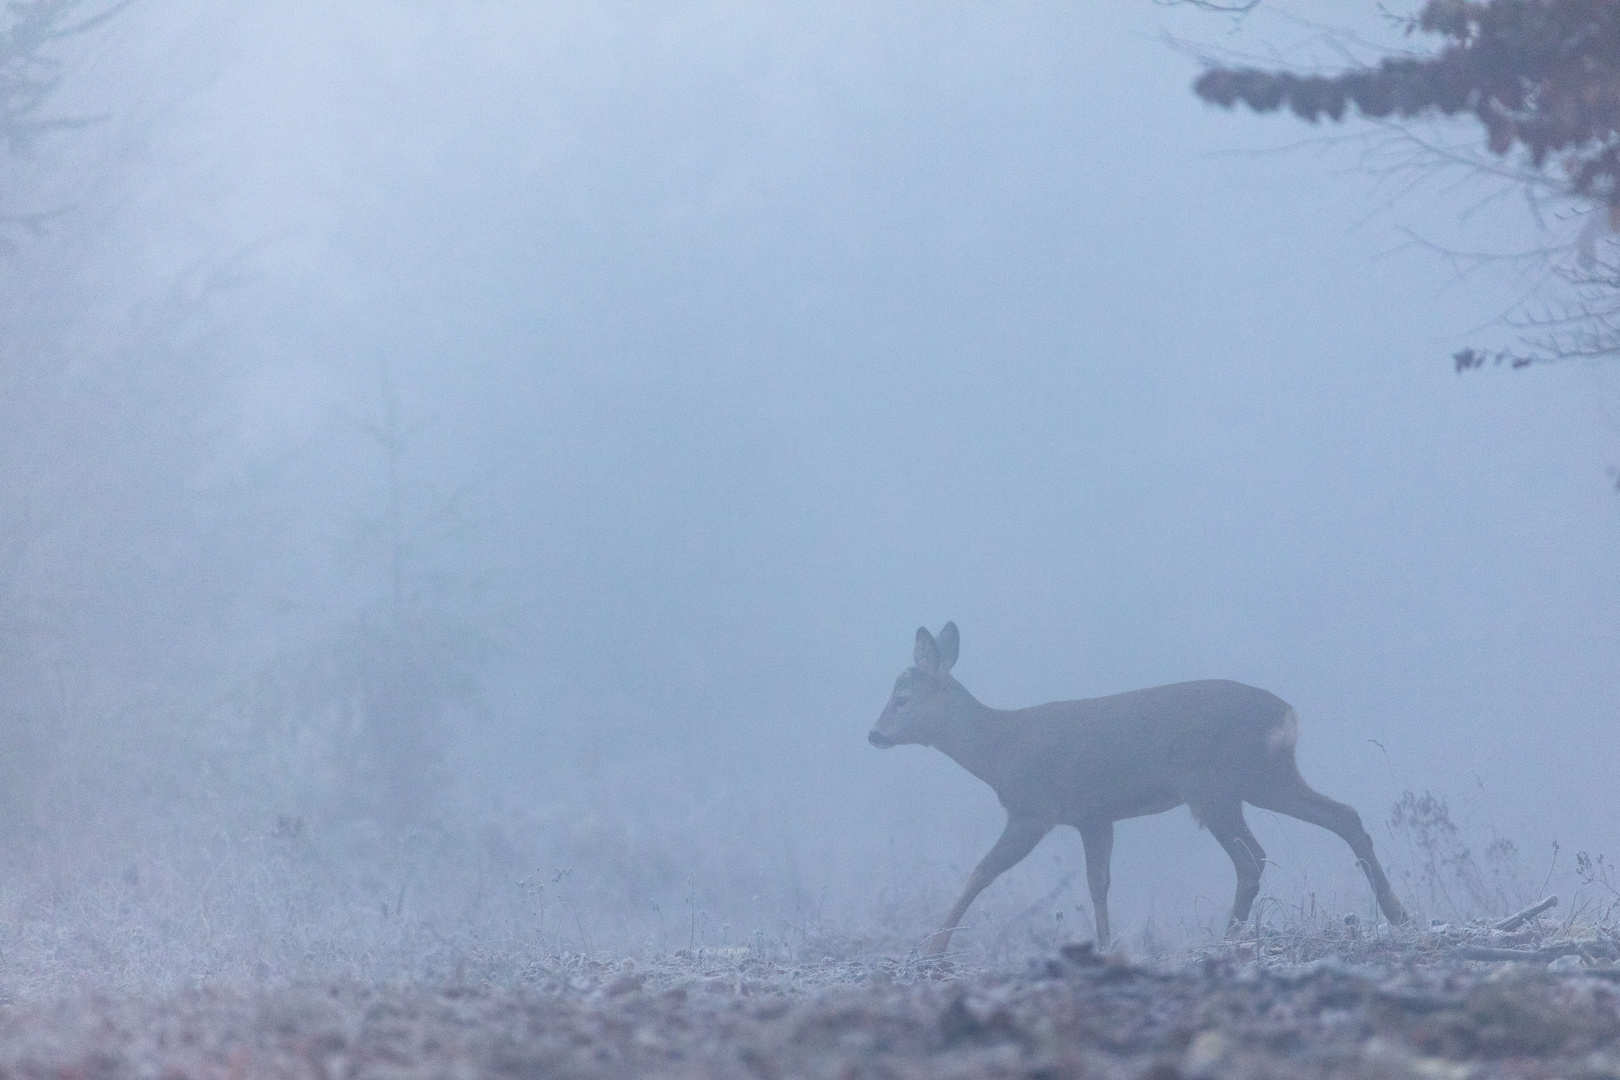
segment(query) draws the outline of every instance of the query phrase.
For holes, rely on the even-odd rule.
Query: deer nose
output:
[[[886,749],[896,745],[893,741],[880,734],[875,728],[869,733],[868,740],[871,745],[880,749]]]

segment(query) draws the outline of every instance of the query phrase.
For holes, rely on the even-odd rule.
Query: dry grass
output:
[[[1511,845],[1470,845],[1441,800],[1406,798],[1392,817],[1391,869],[1418,919],[1400,928],[1299,902],[1264,901],[1248,933],[1134,951],[1140,962],[1059,951],[1054,909],[1078,910],[1070,877],[988,897],[960,951],[936,962],[915,951],[960,874],[873,885],[873,907],[861,918],[829,914],[779,867],[735,860],[752,838],[716,842],[704,822],[560,813],[540,821],[517,815],[393,832],[362,822],[316,824],[282,813],[192,814],[167,826],[23,836],[11,843],[10,886],[0,889],[0,1077],[375,1077],[456,1076],[1225,1076],[1620,1077],[1620,929],[1610,919],[1616,894],[1603,859],[1576,860],[1577,898],[1507,930],[1493,925],[1542,883],[1513,867]]]

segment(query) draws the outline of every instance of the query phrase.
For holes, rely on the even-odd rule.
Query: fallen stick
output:
[[[1456,950],[1455,955],[1465,960],[1494,961],[1534,960],[1540,958],[1537,950],[1486,947],[1476,946],[1463,946]]]
[[[1523,949],[1477,946],[1462,946],[1454,950],[1449,950],[1443,955],[1454,956],[1460,959],[1483,961],[1546,961],[1565,955],[1580,953],[1580,945],[1571,943],[1535,949]]]
[[[1557,895],[1551,895],[1495,924],[1493,928],[1498,931],[1511,931],[1530,919],[1558,905],[1558,899]]]

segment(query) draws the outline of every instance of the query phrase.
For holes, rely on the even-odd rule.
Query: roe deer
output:
[[[1266,691],[1225,680],[1186,682],[1091,699],[1050,703],[1017,710],[995,710],[982,704],[948,673],[960,652],[957,626],[947,622],[937,640],[923,627],[916,632],[915,666],[902,673],[868,741],[881,749],[905,743],[935,746],[993,788],[1009,817],[1003,835],[970,875],[965,890],[929,943],[928,952],[942,953],[970,904],[996,877],[1023,859],[1056,824],[1073,825],[1081,835],[1099,945],[1106,947],[1110,938],[1107,902],[1115,821],[1189,806],[1198,822],[1209,829],[1236,865],[1237,887],[1229,928],[1246,923],[1257,894],[1266,855],[1244,822],[1243,802],[1323,826],[1348,842],[1373,889],[1380,909],[1392,924],[1406,921],[1356,810],[1310,789],[1296,766],[1297,716],[1289,705]]]

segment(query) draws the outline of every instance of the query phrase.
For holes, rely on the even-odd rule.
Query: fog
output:
[[[1284,12],[1245,20],[1141,2],[1022,6],[292,2],[255,6],[146,0],[62,47],[56,113],[101,117],[4,163],[7,210],[63,209],[0,262],[5,629],[5,859],[0,904],[12,991],[81,983],[410,972],[452,956],[867,941],[902,953],[927,935],[1003,822],[992,791],[933,749],[865,743],[919,626],[961,625],[960,681],[990,706],[1010,707],[1216,676],[1271,689],[1301,715],[1300,767],[1316,788],[1355,805],[1423,917],[1451,917],[1410,876],[1422,853],[1385,821],[1404,790],[1444,798],[1473,852],[1509,838],[1503,895],[1571,887],[1572,852],[1619,853],[1620,751],[1609,734],[1620,678],[1620,502],[1605,468],[1620,457],[1620,385],[1601,364],[1453,374],[1452,350],[1510,334],[1501,321],[1539,280],[1489,267],[1464,278],[1427,244],[1493,251],[1549,243],[1521,201],[1439,181],[1408,188],[1387,133],[1215,112],[1192,96],[1189,42],[1254,54],[1314,39]],[[1111,903],[1117,936],[1144,951],[1219,935],[1231,897],[1232,863],[1181,809],[1119,826]],[[978,901],[961,944],[999,958],[1089,928],[1078,837],[1062,829]],[[1314,827],[1251,810],[1277,904],[1368,911],[1366,887],[1341,841]]]

